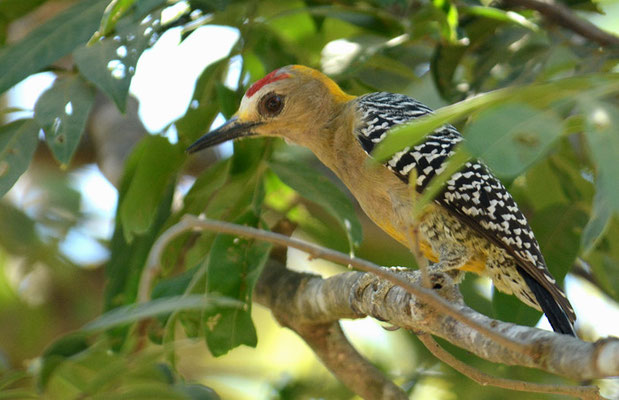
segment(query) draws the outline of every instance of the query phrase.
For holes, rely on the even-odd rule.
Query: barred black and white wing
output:
[[[554,329],[561,332],[573,334],[572,323],[575,319],[575,314],[563,292],[559,288],[547,269],[538,244],[526,219],[503,184],[489,172],[488,168],[480,162],[467,162],[462,169],[450,177],[444,189],[434,200],[480,235],[506,251],[516,260],[518,271],[536,297],[537,303],[547,315]],[[433,112],[430,108],[405,95],[380,92],[362,96],[357,99],[357,109],[362,121],[354,133],[365,151],[370,154],[376,145],[387,136],[392,127]],[[422,192],[434,176],[442,172],[446,159],[454,153],[455,146],[464,139],[452,125],[445,125],[428,135],[423,142],[406,148],[392,156],[385,165],[407,184],[411,171],[415,168],[417,192]]]

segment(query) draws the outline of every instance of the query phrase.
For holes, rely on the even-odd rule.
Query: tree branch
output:
[[[429,304],[415,299],[398,287],[392,287],[384,298],[380,288],[380,282],[371,283],[366,279],[370,274],[350,272],[323,279],[318,276],[291,271],[271,261],[266,267],[255,289],[254,300],[271,309],[275,316],[286,316],[282,324],[296,331],[296,326],[328,324],[332,321],[344,318],[360,318],[368,315],[415,332],[437,357],[480,384],[497,386],[514,390],[544,393],[565,394],[586,399],[599,399],[598,388],[590,386],[544,385],[493,377],[465,365],[443,350],[430,345],[429,334],[440,336],[454,344],[490,361],[536,368],[580,380],[593,379],[618,373],[619,345],[615,339],[614,345],[600,349],[603,343],[586,343],[572,337],[498,321],[482,316],[461,303],[462,309],[475,314],[507,335],[525,338],[537,349],[536,355],[531,357],[521,353],[516,354],[490,340],[480,340],[478,331],[439,313]],[[601,352],[606,352],[605,359],[614,359],[614,370],[607,370],[599,377],[600,371],[592,367],[601,356]],[[444,285],[438,290],[441,295],[453,301],[461,300],[458,291],[454,286]],[[432,273],[430,277],[435,288],[440,281],[448,281],[443,274]],[[421,272],[408,270],[407,275],[417,284],[421,284]],[[383,301],[376,299],[377,292]],[[347,373],[340,372],[339,378]],[[345,359],[347,365],[351,360]],[[366,397],[371,399],[380,397]]]
[[[421,334],[417,336],[427,349],[437,358],[477,383],[481,385],[490,385],[511,390],[539,393],[556,394],[561,394],[579,397],[584,400],[595,400],[600,398],[597,388],[590,386],[569,386],[550,384],[540,384],[509,379],[495,377],[485,373],[464,363],[456,358],[442,347],[429,334]]]
[[[486,337],[475,329],[438,311],[434,304],[412,296],[400,287],[394,286],[385,294],[381,287],[387,283],[371,275],[358,272],[347,272],[326,279],[306,274],[295,281],[294,291],[287,280],[295,272],[284,270],[279,275],[279,279],[272,278],[269,284],[270,289],[257,288],[255,301],[294,316],[302,323],[325,323],[344,318],[358,318],[368,315],[417,333],[422,332],[438,336],[489,361],[494,362],[536,368],[577,380],[587,380],[619,375],[619,340],[613,338],[590,343],[570,336],[495,320],[478,313],[465,305],[457,288],[449,283],[450,278],[441,273],[433,272],[431,278],[436,293],[453,302],[456,309],[462,314],[489,328],[500,332],[505,337],[523,342],[535,349],[532,355],[513,351]],[[421,285],[421,275],[419,271],[398,272],[415,285]],[[286,295],[280,297],[279,293],[285,288]]]
[[[511,6],[518,6],[538,11],[546,19],[565,28],[577,33],[585,38],[595,42],[602,46],[619,46],[619,37],[608,32],[602,30],[590,22],[577,16],[568,8],[563,5],[550,0],[546,1],[534,0],[503,0],[504,3]]]
[[[364,399],[373,400],[404,400],[409,399],[405,392],[387,378],[366,359],[356,351],[344,335],[337,320],[323,321],[319,319],[315,321],[303,315],[290,313],[286,304],[293,298],[300,284],[306,279],[311,279],[313,275],[297,273],[290,274],[283,264],[271,260],[263,272],[255,288],[254,299],[258,302],[270,308],[274,316],[281,325],[289,328],[299,335],[310,347],[322,362],[334,375],[341,382]]]

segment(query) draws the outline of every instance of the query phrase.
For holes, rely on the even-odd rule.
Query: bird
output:
[[[574,323],[576,316],[568,299],[548,270],[539,245],[527,220],[505,187],[481,160],[470,160],[448,178],[442,189],[419,216],[411,212],[420,196],[412,196],[410,192],[421,194],[431,181],[444,170],[446,163],[464,138],[453,126],[447,124],[432,131],[419,144],[412,144],[393,155],[383,163],[371,163],[373,150],[395,127],[432,113],[432,109],[404,94],[378,92],[355,96],[346,93],[330,78],[318,70],[303,65],[290,65],[272,71],[249,87],[242,99],[238,111],[223,125],[201,137],[186,150],[190,153],[230,140],[254,136],[278,137],[308,148],[345,184],[369,218],[394,239],[407,246],[414,240],[423,256],[444,271],[466,271],[489,277],[497,290],[515,296],[527,305],[545,313],[554,331],[575,336]]]

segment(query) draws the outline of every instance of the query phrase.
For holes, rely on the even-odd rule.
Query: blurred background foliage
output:
[[[616,301],[619,297],[619,109],[618,45],[600,44],[550,22],[514,1],[440,0],[297,1],[199,0],[176,1],[154,0],[1,0],[0,9],[0,105],[0,283],[0,398],[101,398],[258,399],[351,398],[355,396],[329,375],[300,340],[274,323],[268,311],[251,303],[251,290],[271,248],[266,244],[206,233],[187,232],[172,240],[161,255],[161,269],[147,303],[135,305],[142,272],[156,239],[187,213],[270,229],[285,217],[298,225],[294,235],[386,265],[415,266],[411,254],[368,221],[345,190],[307,151],[273,140],[249,140],[188,157],[183,150],[212,126],[231,116],[248,86],[275,68],[294,63],[320,68],[352,95],[386,90],[408,94],[435,108],[464,101],[437,112],[436,125],[450,120],[469,138],[468,151],[489,163],[506,184],[529,218],[553,275],[561,281],[568,275],[569,292],[579,314],[578,333],[587,340],[619,332]],[[409,332],[386,332],[372,320],[343,322],[354,344],[415,399],[540,399],[557,397],[515,393],[478,385],[437,362]],[[141,60],[173,31],[182,43],[193,43],[187,64],[224,46],[200,73],[185,103],[166,92],[166,82],[182,72],[171,70],[153,73],[146,85],[163,99],[162,110],[181,102],[183,112],[148,133],[143,126],[149,115],[137,106],[150,100],[131,81],[148,69]],[[537,324],[541,314],[510,297],[493,292],[486,280],[469,275],[461,287],[468,304],[489,316],[528,325]],[[560,0],[561,5],[611,31],[619,31],[619,3],[610,1]],[[559,378],[533,370],[494,365],[450,347],[461,360],[498,375],[537,382],[562,382]],[[289,267],[329,274],[344,270],[289,251]],[[28,95],[27,82],[43,73],[50,81],[29,107],[17,106],[14,98]],[[607,397],[619,396],[616,381],[598,381]],[[233,36],[211,33],[191,41],[213,26],[224,26]],[[405,141],[419,136],[419,127],[400,132]]]

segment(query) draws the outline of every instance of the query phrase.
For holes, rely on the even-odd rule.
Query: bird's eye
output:
[[[260,105],[260,114],[267,117],[274,117],[278,115],[282,111],[284,104],[284,100],[283,96],[278,95],[274,93],[269,93],[262,98]]]

